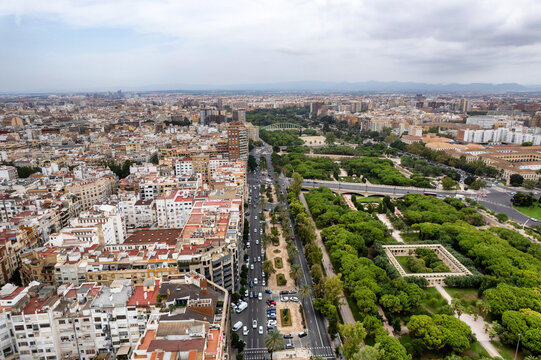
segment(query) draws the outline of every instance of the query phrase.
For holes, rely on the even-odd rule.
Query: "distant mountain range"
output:
[[[477,83],[461,84],[457,83],[441,84],[436,84],[417,82],[400,82],[396,81],[388,82],[376,81],[354,82],[299,81],[286,82],[249,84],[215,85],[157,85],[140,88],[137,90],[148,91],[160,91],[158,90],[171,91],[179,90],[186,91],[219,91],[232,92],[238,91],[245,92],[360,92],[380,92],[384,93],[393,92],[425,93],[427,92],[450,93],[464,92],[469,93],[502,92],[524,92],[541,91],[541,85],[532,85],[528,86],[515,83],[503,83],[499,84],[483,83]]]
[[[475,83],[461,84],[457,83],[439,84],[416,82],[405,82],[393,81],[389,82],[377,81],[351,82],[305,81],[284,82],[251,84],[212,85],[190,84],[158,84],[139,87],[126,87],[120,86],[113,88],[78,90],[53,90],[47,91],[41,90],[18,92],[19,94],[24,93],[85,93],[115,91],[119,89],[130,92],[170,92],[205,93],[209,92],[218,93],[263,93],[267,92],[278,93],[404,93],[494,93],[517,92],[541,92],[541,85],[524,85],[516,83],[503,83],[499,84],[485,83]]]

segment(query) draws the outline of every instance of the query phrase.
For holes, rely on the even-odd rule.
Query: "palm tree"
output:
[[[269,275],[274,273],[275,271],[274,267],[271,261],[269,260],[265,260],[262,265],[262,268],[265,273],[267,276],[268,277]]]
[[[455,312],[457,313],[459,319],[465,310],[465,308],[462,302],[458,300],[454,299],[453,299],[451,303],[451,309]]]
[[[265,345],[270,353],[271,353],[271,360],[272,360],[272,356],[273,352],[278,351],[283,349],[284,345],[284,340],[282,335],[276,330],[272,330],[265,335],[264,341]]]
[[[299,254],[299,250],[298,249],[295,245],[291,244],[291,245],[287,247],[288,256],[291,263],[292,261],[293,263],[294,258]]]
[[[299,289],[298,293],[299,297],[304,300],[310,298],[312,291],[311,287],[307,284],[305,284]]]
[[[271,242],[272,240],[271,236],[265,233],[264,233],[261,238],[262,242],[262,245],[265,250]]]
[[[292,266],[291,264],[290,277],[295,281],[296,285],[298,280],[303,274],[303,272],[301,266],[298,264],[293,264]]]

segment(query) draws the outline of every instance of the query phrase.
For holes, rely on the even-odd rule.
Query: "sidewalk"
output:
[[[392,230],[391,236],[396,240],[401,243],[404,243],[403,239],[401,236],[400,231],[396,230],[393,226],[389,219],[387,218],[386,214],[379,214],[378,212],[377,216],[379,220]]]
[[[336,275],[328,254],[321,238],[321,230],[316,228],[316,240],[323,254],[322,261],[327,277],[337,276]],[[339,308],[343,321],[347,324],[352,323],[356,323],[352,312],[345,298]],[[299,196],[300,201],[304,205],[306,209],[308,214],[312,217],[308,206],[303,193],[301,192]]]
[[[485,349],[491,357],[501,357],[497,350],[491,342],[488,334],[485,330],[486,321],[479,315],[476,321],[473,316],[474,315],[462,314],[459,318],[456,314],[454,315],[467,324],[475,335],[478,341]],[[451,305],[452,298],[450,294],[440,285],[436,285],[435,287],[445,300]]]

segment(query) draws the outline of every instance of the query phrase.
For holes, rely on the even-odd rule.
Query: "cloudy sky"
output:
[[[541,1],[537,0],[328,0],[238,0],[158,0],[154,1],[122,0],[0,0],[0,91],[98,90],[173,87],[189,84],[206,85],[250,84],[313,80],[330,81],[415,81],[435,83],[514,82],[525,84],[541,84]]]

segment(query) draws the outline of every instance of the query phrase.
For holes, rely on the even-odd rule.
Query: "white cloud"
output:
[[[239,1],[199,0],[195,1],[79,0],[5,0],[0,3],[0,16],[16,16],[24,27],[25,18],[44,18],[76,28],[103,29],[126,29],[137,33],[159,35],[170,42],[171,49],[154,49],[161,54],[146,54],[151,60],[131,59],[149,74],[153,64],[175,63],[182,67],[194,66],[191,72],[180,72],[186,81],[207,83],[250,82],[312,79],[350,81],[374,79],[379,80],[464,81],[498,81],[502,79],[533,83],[541,83],[541,73],[532,79],[522,66],[526,59],[533,66],[541,61],[541,2],[533,0],[456,0],[452,1],[412,0],[408,1],[390,0],[359,1],[355,0],[303,1],[299,0]],[[133,48],[132,53],[114,54],[121,58],[147,51]],[[494,74],[496,69],[507,69],[505,76]],[[215,78],[205,77],[205,73],[213,73]],[[215,66],[207,70],[201,66]]]

